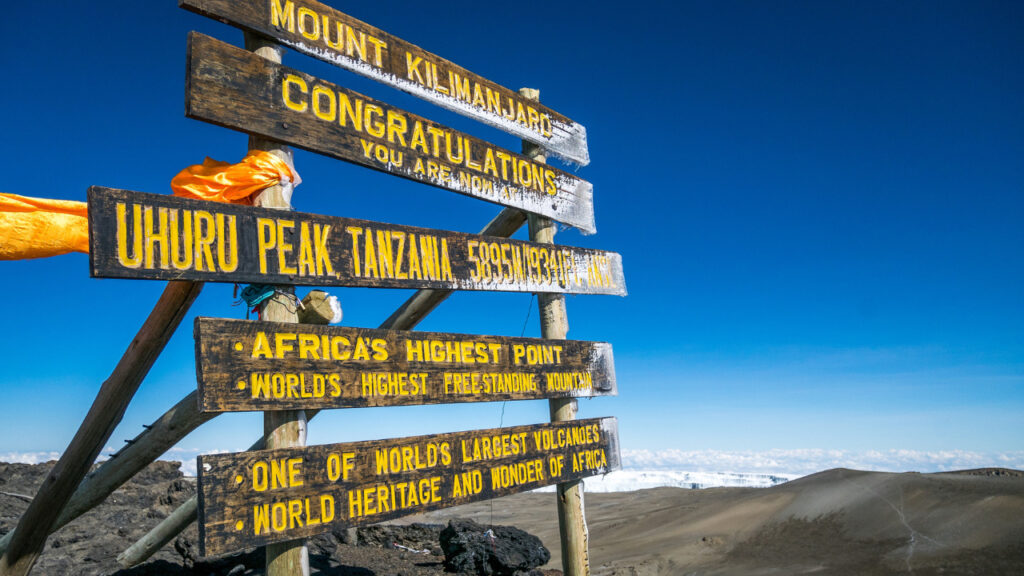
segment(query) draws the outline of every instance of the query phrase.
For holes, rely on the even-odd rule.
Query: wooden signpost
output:
[[[200,553],[204,556],[220,555],[247,548],[305,537],[343,527],[374,523],[394,518],[517,493],[557,483],[602,474],[620,468],[617,422],[613,417],[577,421],[340,444],[205,456],[198,457]]]
[[[364,166],[481,199],[544,215],[592,234],[595,230],[591,184],[576,176],[373,99],[290,68],[275,64],[246,51],[194,32],[189,37],[189,60],[186,116],[268,138]]]
[[[440,57],[314,0],[261,0],[250,2],[231,0],[179,0],[179,4],[184,8],[270,38],[303,53],[379,81],[541,145],[560,158],[582,165],[589,163],[585,128],[562,115]]]
[[[290,164],[288,144],[510,207],[486,229],[510,234],[530,212],[531,242],[328,216],[292,212],[280,184],[261,191],[249,207],[97,187],[89,188],[90,270],[95,277],[271,284],[274,294],[259,307],[266,323],[202,318],[195,320],[198,401],[202,412],[263,410],[265,450],[199,457],[198,512],[201,556],[219,555],[254,546],[266,546],[267,576],[308,576],[308,560],[302,539],[314,534],[492,498],[557,484],[565,575],[589,575],[580,480],[621,467],[616,419],[575,420],[575,398],[613,395],[618,392],[610,344],[567,340],[563,294],[627,294],[619,254],[552,244],[555,221],[595,232],[591,184],[547,164],[539,149],[528,147],[518,154],[279,64],[284,45],[378,80],[516,134],[570,161],[589,162],[584,127],[540,104],[535,91],[514,92],[314,0],[178,0],[184,8],[234,24],[246,31],[246,51],[192,32],[189,39],[186,115],[250,134],[250,149],[268,150]],[[423,290],[384,324],[411,327],[452,289],[539,293],[543,339],[299,325],[293,307],[295,285],[415,288]],[[83,502],[63,508],[132,396],[111,402],[106,383],[76,437],[14,531],[0,541],[0,576],[25,576],[51,531],[100,499],[175,436],[176,423],[195,428],[204,420],[190,401],[191,415],[169,416],[136,453],[79,486]],[[327,408],[515,400],[550,399],[553,423],[308,447],[304,446],[307,418]],[[177,282],[174,317],[151,316],[143,328],[156,335],[129,369],[137,386],[201,285]],[[159,547],[186,525],[192,513],[186,508],[146,548]]]
[[[94,277],[209,281],[243,283],[443,289],[626,295],[620,255],[591,249],[549,245],[431,229],[210,202],[96,187],[89,189],[90,266]]]
[[[602,396],[615,395],[617,390],[610,343],[353,328],[198,318],[195,323],[197,373],[200,409],[209,412],[384,406]]]

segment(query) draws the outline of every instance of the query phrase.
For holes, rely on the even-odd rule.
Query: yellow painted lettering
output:
[[[294,74],[287,74],[282,81],[282,100],[287,107],[297,112],[305,112],[309,104],[304,100],[297,102],[291,99],[291,88],[293,85],[298,87],[302,94],[308,94],[308,86],[304,79]]]
[[[276,227],[273,219],[267,218],[257,218],[257,229],[259,260],[259,270],[261,274],[267,274],[267,252],[276,247],[277,243]]]
[[[282,8],[280,0],[272,0],[271,7],[271,25],[278,28],[283,28],[294,33],[295,29],[295,7],[292,0],[288,0]]]
[[[279,219],[277,222],[277,234],[278,242],[277,251],[279,268],[278,269],[279,273],[284,274],[297,274],[297,269],[287,264],[287,259],[293,248],[292,244],[284,242],[286,236],[285,229],[294,229],[294,221]]]

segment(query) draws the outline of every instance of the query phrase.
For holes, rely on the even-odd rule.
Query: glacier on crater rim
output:
[[[643,470],[627,469],[614,471],[603,476],[590,477],[584,480],[586,492],[621,492],[660,487],[677,487],[691,489],[699,489],[719,487],[738,487],[767,488],[800,477],[796,475],[757,473],[695,472],[672,470]],[[538,491],[554,491],[554,486],[538,489]]]

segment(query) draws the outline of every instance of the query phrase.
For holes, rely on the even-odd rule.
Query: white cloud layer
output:
[[[704,488],[719,486],[767,487],[784,481],[820,471],[839,467],[860,470],[898,472],[913,471],[926,473],[989,467],[1024,469],[1024,451],[998,453],[955,450],[930,451],[912,450],[856,451],[850,450],[799,449],[758,451],[668,450],[622,450],[623,470],[586,480],[587,490],[601,492],[632,490],[665,486]],[[163,455],[161,459],[182,461],[182,472],[188,476],[196,476],[196,455],[225,453],[229,450],[205,450],[175,447]],[[0,453],[0,461],[33,464],[57,459],[61,453],[54,451]]]
[[[19,463],[36,464],[58,459],[61,453],[56,451],[40,451],[38,452],[10,452],[0,453],[0,462]]]
[[[584,480],[586,492],[619,492],[661,487],[675,487],[691,489],[699,489],[717,487],[733,487],[766,488],[794,479],[796,476],[754,473],[736,473],[692,472],[672,470],[641,470],[623,469],[601,476],[591,477]],[[554,492],[554,486],[538,489],[542,492]]]
[[[627,470],[682,470],[694,472],[715,472],[752,473],[799,476],[834,468],[847,468],[860,470],[897,472],[914,471],[924,473],[990,467],[1024,469],[1024,451],[1004,452],[1000,453],[957,450],[926,451],[918,450],[870,450],[782,449],[762,451],[668,450],[622,450],[623,468]]]
[[[161,456],[160,460],[181,462],[181,469],[186,476],[196,476],[196,457],[201,454],[212,454],[227,453],[232,451],[219,449],[211,450],[202,450],[194,448],[186,448],[174,447]],[[56,460],[60,457],[61,453],[57,451],[20,452],[12,451],[10,452],[0,452],[0,462],[36,464]],[[116,452],[113,447],[107,446],[96,460],[102,462],[109,459],[109,454]]]

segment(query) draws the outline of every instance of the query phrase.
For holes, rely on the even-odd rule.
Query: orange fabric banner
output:
[[[87,207],[85,202],[31,198],[7,193],[0,193],[0,260],[13,260],[37,258],[65,254],[73,251],[89,253],[88,236]]]
[[[33,198],[0,192],[0,260],[18,260],[54,256],[74,252],[89,253],[87,207],[85,202]],[[301,180],[285,161],[266,151],[251,151],[236,165],[207,158],[202,165],[193,165],[183,170],[172,179],[171,185],[174,195],[190,198],[229,203],[251,204],[253,194],[277,183],[297,185]]]
[[[290,168],[286,162],[269,152],[256,150],[249,152],[241,162],[233,164],[206,158],[202,164],[190,166],[182,171],[172,179],[171,185],[174,195],[182,197],[232,203],[251,204],[253,194],[275,184],[287,182],[297,185],[300,181],[298,175]]]

